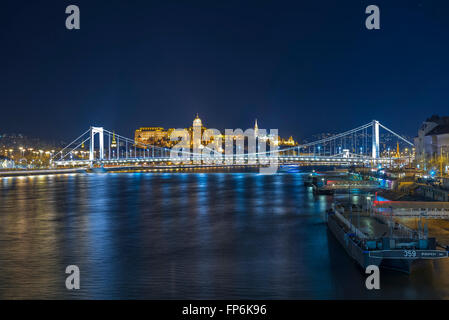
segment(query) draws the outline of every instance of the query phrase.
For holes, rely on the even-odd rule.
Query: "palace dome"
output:
[[[193,122],[193,126],[196,127],[202,127],[202,122],[198,115],[197,113],[197,115]]]

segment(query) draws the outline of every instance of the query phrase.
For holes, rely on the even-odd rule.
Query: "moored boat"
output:
[[[438,250],[436,239],[410,229],[397,223],[393,223],[382,217],[374,217],[370,215],[356,216],[345,214],[343,207],[330,209],[327,213],[327,224],[329,229],[351,258],[352,258],[364,269],[370,265],[374,265],[384,268],[409,273],[413,263],[419,260],[429,260],[434,259],[447,258],[448,254],[447,250]],[[357,221],[358,225],[356,228],[354,221]]]

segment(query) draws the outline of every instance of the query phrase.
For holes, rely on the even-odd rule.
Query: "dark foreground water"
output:
[[[242,298],[261,299],[289,299],[402,298],[406,299],[429,298],[449,298],[449,261],[430,262],[421,266],[410,275],[381,271],[381,290],[373,292],[364,288],[365,275],[350,259],[329,232],[322,218],[331,198],[321,196],[316,198],[303,185],[303,176],[299,174],[260,175],[253,173],[121,173],[117,174],[63,175],[0,179],[0,298],[138,298],[161,299],[181,298],[198,299]],[[78,265],[81,271],[81,290],[69,292],[65,287],[65,267],[72,264]]]

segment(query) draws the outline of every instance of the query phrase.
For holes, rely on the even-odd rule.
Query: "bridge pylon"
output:
[[[373,120],[372,127],[372,158],[375,159],[379,158],[380,154],[379,141],[379,121],[375,120]]]
[[[99,155],[99,159],[103,161],[104,153],[104,144],[103,127],[91,127],[90,131],[90,143],[89,158],[90,162],[95,160],[94,147],[94,142],[95,142],[94,138],[97,133],[99,134],[99,148],[100,146]]]

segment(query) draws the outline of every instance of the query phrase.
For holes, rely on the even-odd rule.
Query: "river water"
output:
[[[0,298],[81,299],[184,299],[412,299],[449,298],[449,260],[423,263],[410,275],[381,270],[381,289],[369,291],[365,287],[365,274],[348,256],[329,232],[324,221],[324,213],[332,199],[327,196],[313,196],[311,191],[303,186],[303,173],[263,175],[255,173],[109,173],[35,176],[0,179]],[[80,269],[81,289],[69,291],[65,286],[65,267],[76,264]]]

